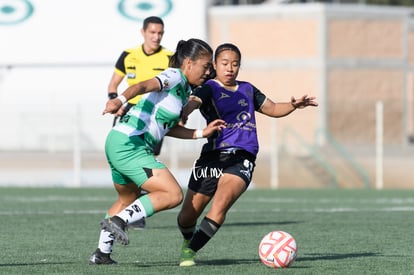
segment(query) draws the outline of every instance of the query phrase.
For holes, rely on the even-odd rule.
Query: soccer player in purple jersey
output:
[[[196,252],[202,248],[214,235],[225,221],[226,213],[247,188],[251,181],[255,165],[255,161],[259,148],[256,127],[255,111],[276,118],[285,116],[297,109],[301,109],[310,106],[319,106],[314,97],[309,97],[305,95],[299,98],[292,97],[290,102],[280,103],[275,103],[249,82],[236,80],[240,68],[241,54],[237,46],[227,43],[217,47],[213,63],[216,74],[215,78],[211,79],[195,90],[183,112],[184,118],[195,109],[198,108],[208,123],[218,118],[223,119],[227,125],[220,133],[210,136],[193,168],[183,205],[177,219],[178,226],[184,238],[181,250],[180,266],[191,266],[196,265],[194,259]],[[197,220],[212,199],[211,206],[196,231]]]

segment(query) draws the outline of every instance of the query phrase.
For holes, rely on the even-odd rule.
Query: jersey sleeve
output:
[[[126,75],[125,62],[124,62],[126,57],[129,53],[125,51],[119,56],[119,57],[115,65],[115,72],[120,75],[123,76],[125,76]]]
[[[181,83],[183,80],[180,73],[178,69],[173,68],[169,68],[157,75],[156,78],[160,81],[161,87],[161,91],[170,89]]]
[[[191,95],[196,97],[201,100],[201,105],[206,102],[209,102],[212,96],[212,91],[211,87],[207,84],[203,84],[203,85],[198,87],[194,89]]]
[[[265,95],[258,89],[254,86],[252,85],[254,93],[254,102],[255,110],[258,111],[260,110],[265,102],[266,98],[266,95]]]

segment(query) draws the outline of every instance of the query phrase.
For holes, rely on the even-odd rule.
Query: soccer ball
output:
[[[290,234],[283,231],[272,231],[264,236],[260,243],[258,252],[261,260],[265,265],[276,269],[289,267],[294,261],[297,255],[297,245],[295,240]]]

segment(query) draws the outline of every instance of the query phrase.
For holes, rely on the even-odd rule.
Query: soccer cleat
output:
[[[99,248],[90,256],[89,263],[91,265],[104,265],[113,264],[117,264],[117,262],[112,259],[111,258],[109,253],[105,253],[101,252]]]
[[[187,247],[183,249],[182,248],[180,262],[179,266],[184,267],[194,266],[195,264],[194,257],[195,259],[196,252],[195,252],[191,249]]]
[[[190,240],[184,239],[181,247],[181,251],[182,251],[187,248],[188,248],[189,244],[191,240],[190,238]]]
[[[130,223],[127,225],[129,229],[130,228],[136,230],[140,230],[145,229],[146,225],[146,221],[144,216],[143,218],[139,220],[132,223]]]
[[[124,245],[128,245],[129,243],[128,235],[126,233],[126,222],[117,216],[113,216],[113,217],[105,219],[101,222],[101,228],[108,231],[112,233],[117,241]]]

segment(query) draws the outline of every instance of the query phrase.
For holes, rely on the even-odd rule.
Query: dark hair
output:
[[[191,60],[195,60],[205,55],[213,55],[213,51],[209,45],[205,41],[198,39],[193,38],[186,41],[184,40],[180,40],[177,45],[175,53],[171,57],[169,63],[169,67],[176,68],[180,68],[182,65],[185,58],[190,58]]]
[[[218,57],[221,52],[228,50],[234,51],[239,57],[239,62],[241,62],[241,53],[239,49],[236,45],[229,43],[225,43],[220,45],[216,48],[214,56],[214,60],[217,60]]]
[[[154,24],[162,24],[160,25],[164,26],[164,22],[163,21],[160,17],[155,16],[151,16],[146,18],[145,18],[143,22],[143,29],[146,30],[149,24],[153,23]]]

